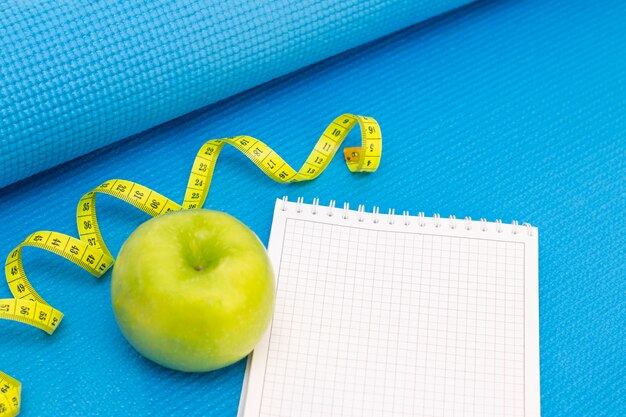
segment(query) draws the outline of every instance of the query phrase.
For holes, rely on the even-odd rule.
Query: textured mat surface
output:
[[[195,152],[205,139],[240,134],[252,134],[266,141],[295,166],[302,162],[328,122],[344,111],[375,116],[381,124],[386,144],[380,171],[370,175],[352,175],[338,159],[314,182],[285,186],[271,182],[232,148],[222,151],[206,207],[228,211],[246,223],[267,243],[274,199],[285,194],[366,205],[448,215],[525,220],[540,227],[540,306],[542,415],[547,416],[626,416],[624,391],[626,302],[626,223],[626,51],[626,5],[623,1],[504,0],[478,3],[262,87],[0,190],[0,246],[6,255],[19,241],[34,230],[49,229],[75,234],[74,207],[82,194],[112,176],[137,181],[180,201]],[[185,374],[168,371],[141,358],[123,339],[113,319],[109,295],[109,275],[98,281],[66,261],[35,250],[25,250],[25,266],[39,292],[67,315],[60,329],[52,337],[17,323],[0,322],[0,368],[24,382],[23,416],[118,416],[137,415],[236,416],[244,362],[209,374]],[[116,200],[101,197],[98,208],[105,238],[115,254],[126,237],[146,216]]]
[[[0,176],[0,187],[234,94],[471,1],[467,0],[375,0],[271,2],[260,3],[252,0],[211,1],[125,2],[106,0],[94,2],[8,0],[0,6]]]

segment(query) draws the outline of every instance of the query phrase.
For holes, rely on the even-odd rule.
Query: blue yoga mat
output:
[[[582,0],[501,0],[476,3],[301,70],[26,179],[0,189],[0,249],[4,255],[35,230],[53,230],[76,235],[74,210],[81,195],[111,177],[136,181],[180,202],[195,153],[206,139],[245,134],[263,139],[295,167],[302,163],[322,131],[336,115],[346,112],[373,116],[380,122],[385,143],[381,168],[374,174],[351,174],[338,159],[319,178],[309,183],[283,185],[272,182],[233,148],[225,148],[218,161],[206,207],[226,211],[249,225],[267,244],[275,198],[285,195],[343,202],[373,206],[448,216],[527,221],[539,227],[539,285],[542,416],[626,416],[624,389],[626,302],[626,226],[622,220],[626,211],[626,3],[620,0],[593,2]],[[142,358],[121,336],[110,306],[110,274],[99,280],[59,257],[29,248],[24,251],[25,269],[40,294],[67,316],[53,337],[19,323],[0,321],[0,369],[23,381],[23,416],[236,416],[245,362],[206,375],[171,372]],[[98,197],[98,211],[104,238],[115,255],[124,240],[148,216],[113,198]],[[0,288],[0,298],[10,295],[7,286]],[[357,133],[348,138],[349,144],[359,143]]]
[[[394,0],[259,2],[251,0],[225,1],[188,1],[151,2],[104,0],[95,2],[65,1],[19,1],[5,2],[0,8],[0,186],[8,184],[293,71],[406,27],[470,1],[466,0]]]

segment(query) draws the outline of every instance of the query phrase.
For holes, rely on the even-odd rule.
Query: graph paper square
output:
[[[249,361],[240,415],[269,417],[292,416],[539,416],[538,382],[538,322],[530,297],[536,298],[536,229],[530,228],[521,233],[514,229],[496,230],[495,224],[469,224],[470,228],[453,229],[429,219],[426,225],[407,225],[407,218],[385,216],[383,220],[348,211],[329,216],[326,209],[280,201],[274,221],[269,249],[277,274],[276,309],[271,327]]]

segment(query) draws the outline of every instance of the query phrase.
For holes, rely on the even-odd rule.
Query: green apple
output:
[[[223,212],[208,210],[181,210],[153,218],[138,227],[121,247],[112,275],[111,290],[113,308],[117,322],[123,334],[133,347],[146,357],[163,366],[181,371],[202,372],[217,369],[236,362],[250,353],[265,331],[273,314],[275,289],[274,276],[269,257],[263,245],[255,234],[240,221]]]

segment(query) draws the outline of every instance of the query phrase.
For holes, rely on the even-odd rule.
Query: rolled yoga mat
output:
[[[252,0],[226,1],[119,2],[112,0],[93,2],[8,0],[0,8],[0,186],[4,186],[288,73],[467,3],[472,0],[375,0],[272,2],[261,4]]]

